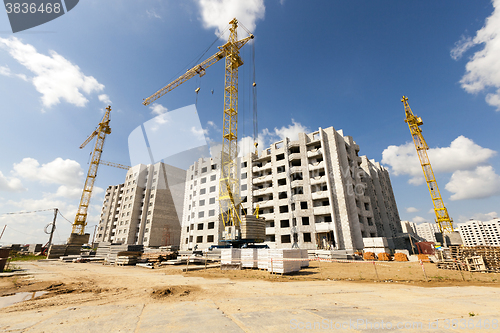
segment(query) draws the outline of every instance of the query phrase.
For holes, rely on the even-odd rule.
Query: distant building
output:
[[[124,183],[116,186],[109,186],[106,191],[95,242],[108,242],[128,244],[139,244],[154,247],[168,245],[179,245],[180,239],[180,222],[184,193],[185,171],[160,162],[153,165],[137,165],[128,170]]]
[[[500,246],[500,219],[496,218],[489,221],[484,222],[478,221],[469,221],[464,223],[458,224],[458,230],[465,246]]]
[[[417,225],[413,222],[407,221],[401,221],[402,232],[404,233],[408,233],[413,235],[417,235],[416,226]]]
[[[363,156],[358,156],[359,147],[350,136],[343,136],[343,131],[328,127],[309,134],[300,133],[297,141],[284,140],[274,143],[259,155],[249,154],[239,160],[240,186],[243,207],[250,215],[259,204],[260,216],[266,219],[266,244],[273,248],[288,248],[296,246],[305,249],[361,250],[364,246],[363,238],[374,237],[395,237],[402,232],[398,211],[387,170],[378,163]],[[215,159],[200,159],[187,170],[181,240],[181,249],[205,248],[219,243],[223,227],[220,221],[218,200],[219,190],[220,162]]]
[[[426,222],[424,223],[416,224],[415,226],[417,235],[425,239],[426,241],[431,242],[436,242],[436,238],[435,233],[439,233],[440,232],[438,228],[436,223],[430,223]]]

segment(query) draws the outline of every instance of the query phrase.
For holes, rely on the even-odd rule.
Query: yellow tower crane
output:
[[[94,184],[101,158],[104,142],[106,135],[111,133],[111,129],[109,126],[110,119],[109,115],[111,110],[111,106],[108,106],[102,120],[95,131],[88,137],[80,147],[82,149],[95,137],[97,138],[92,156],[81,199],[72,229],[72,234],[68,243],[85,243],[89,240],[79,241],[75,241],[76,237],[85,235],[85,227],[87,223],[87,213],[91,197]]]
[[[442,199],[430,162],[427,152],[429,148],[422,134],[422,130],[418,127],[424,124],[421,118],[414,115],[408,103],[408,98],[404,95],[401,100],[404,104],[406,118],[405,121],[408,125],[415,145],[420,162],[428,187],[433,202],[436,219],[439,229],[441,233],[449,233],[454,231],[453,225],[453,221],[450,217]]]
[[[143,104],[148,105],[186,81],[197,75],[203,76],[206,69],[225,57],[224,117],[223,118],[223,141],[221,159],[221,175],[219,185],[219,201],[220,211],[225,229],[226,239],[237,239],[236,228],[238,228],[241,222],[240,214],[239,181],[236,162],[237,154],[238,88],[238,68],[243,65],[243,61],[239,55],[239,50],[254,37],[250,32],[248,37],[238,40],[237,35],[238,22],[235,17],[230,23],[228,42],[219,47],[219,51],[203,62],[186,71],[187,72],[152,95],[144,100]]]

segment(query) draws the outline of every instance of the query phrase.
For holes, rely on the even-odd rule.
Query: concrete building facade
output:
[[[426,222],[424,223],[416,224],[415,226],[418,237],[419,236],[429,242],[436,242],[436,238],[435,233],[439,233],[440,232],[436,223],[430,223]]]
[[[266,218],[266,243],[272,248],[286,248],[354,250],[363,249],[363,237],[393,237],[402,232],[396,204],[387,170],[375,162],[358,155],[359,147],[350,136],[343,136],[343,131],[328,127],[309,134],[299,133],[297,141],[291,141],[287,138],[273,144],[258,155],[248,154],[239,160],[242,206],[250,215],[259,204],[259,216]],[[200,159],[187,170],[187,176],[182,224],[181,249],[204,248],[218,243],[222,229],[219,218],[218,191],[220,168],[214,159]]]
[[[140,164],[129,169],[123,184],[108,187],[106,191],[95,242],[108,242],[128,244],[136,244],[154,247],[168,245],[178,246],[180,241],[180,216],[182,209],[184,194],[185,171],[160,162],[153,165],[146,165]]]
[[[500,246],[500,219],[497,218],[492,220],[484,222],[478,221],[469,221],[464,223],[458,224],[458,230],[465,246]]]

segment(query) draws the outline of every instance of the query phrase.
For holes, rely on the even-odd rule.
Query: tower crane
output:
[[[442,199],[431,165],[427,152],[428,146],[422,134],[422,130],[418,127],[424,124],[421,118],[414,115],[408,103],[408,98],[404,95],[401,100],[404,104],[406,118],[405,121],[408,125],[415,145],[420,162],[434,206],[434,210],[436,217],[436,222],[441,233],[449,233],[454,231],[453,225],[453,221],[450,217]]]
[[[108,106],[102,120],[96,129],[83,143],[79,148],[82,149],[95,137],[97,138],[93,152],[81,199],[73,225],[72,232],[69,243],[79,236],[85,236],[85,227],[87,223],[87,213],[98,168],[101,161],[100,158],[101,158],[104,142],[106,135],[111,133],[111,129],[109,126],[110,119],[109,115],[111,110],[111,106]],[[83,243],[82,244],[88,241],[88,237]],[[76,240],[75,243],[79,243]]]
[[[219,51],[203,62],[187,70],[187,72],[152,95],[143,101],[143,105],[148,105],[159,98],[188,80],[197,75],[201,77],[205,74],[206,69],[225,57],[225,76],[224,99],[223,132],[223,140],[221,158],[221,173],[219,185],[219,200],[220,212],[225,229],[224,236],[225,240],[234,240],[238,238],[238,230],[241,223],[239,189],[239,178],[237,172],[237,132],[238,110],[238,68],[243,65],[243,61],[239,55],[240,49],[255,36],[249,32],[249,37],[238,40],[237,35],[238,22],[235,18],[228,23],[230,24],[228,41],[223,45],[218,47]]]

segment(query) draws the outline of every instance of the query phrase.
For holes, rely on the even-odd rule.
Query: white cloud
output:
[[[82,185],[82,178],[84,173],[79,163],[73,160],[58,158],[51,162],[41,165],[36,159],[30,158],[25,158],[19,163],[14,165],[14,172],[17,176],[34,181],[38,181],[45,184],[59,184],[74,187],[78,187]]]
[[[26,190],[25,189],[19,179],[11,177],[5,177],[1,171],[0,172],[0,191],[14,192],[18,192]]]
[[[279,129],[277,128],[274,129],[276,135],[282,140],[284,140],[286,136],[288,138],[292,141],[298,140],[298,133],[308,133],[310,130],[306,127],[292,119],[293,124],[286,127],[284,126]]]
[[[420,210],[414,207],[407,207],[406,210],[406,212],[411,213],[417,212]]]
[[[460,40],[455,43],[455,46],[450,53],[451,57],[455,60],[457,60],[461,58],[463,54],[473,46],[475,45],[471,37],[467,37],[463,35],[462,35]]]
[[[150,19],[151,18],[161,19],[161,16],[157,14],[155,10],[153,9],[149,10],[146,10],[146,13]]]
[[[7,50],[12,57],[36,75],[30,79],[38,92],[42,94],[42,102],[45,107],[50,107],[59,103],[61,99],[80,107],[85,106],[88,100],[82,93],[89,94],[93,92],[98,92],[104,89],[104,85],[100,84],[94,77],[84,75],[79,67],[52,50],[49,51],[49,56],[39,53],[31,44],[23,44],[17,37],[12,37],[8,39],[0,38],[0,46]]]
[[[482,147],[476,144],[471,140],[463,136],[460,136],[451,142],[450,147],[436,148],[432,148],[427,151],[430,159],[434,173],[453,172],[459,170],[472,170],[477,166],[485,163],[497,153],[490,149]],[[382,163],[391,167],[391,171],[396,175],[407,175],[411,176],[409,183],[416,185],[424,183],[425,181],[418,157],[413,142],[410,142],[400,146],[391,145],[382,152]]]
[[[0,66],[0,75],[3,75],[9,77],[17,77],[25,81],[28,81],[28,78],[23,74],[16,74],[11,72],[9,67],[7,66]]]
[[[449,182],[445,187],[449,192],[455,193],[449,198],[453,200],[474,199],[490,197],[491,196],[500,195],[500,176],[495,173],[493,167],[489,166],[480,166],[472,171],[456,171],[452,176]]]
[[[428,220],[424,218],[419,216],[415,216],[412,220],[412,222],[419,224],[421,223],[428,222]]]
[[[265,11],[264,0],[248,0],[244,1],[232,0],[198,0],[198,4],[200,8],[203,25],[205,29],[216,28],[216,33],[217,35],[225,29],[228,24],[233,18],[237,18],[239,22],[243,24],[250,32],[254,32],[256,25],[256,20],[264,18]],[[238,34],[240,34],[240,29],[238,29]]]
[[[475,45],[484,45],[483,49],[475,53],[466,65],[466,72],[460,82],[463,88],[470,93],[477,93],[485,90],[488,88],[495,88],[496,92],[486,94],[486,102],[491,105],[497,107],[497,111],[500,110],[500,62],[498,61],[500,52],[500,0],[492,0],[494,10],[492,15],[487,18],[484,26],[476,32],[476,36],[472,39],[463,37],[462,38],[451,52],[452,58],[457,59],[470,48]]]
[[[484,222],[489,221],[493,219],[497,219],[500,215],[497,212],[493,211],[494,212],[484,213],[477,213],[469,217],[461,215],[458,219],[458,223],[468,222],[469,220],[482,221]]]
[[[111,105],[112,103],[108,95],[106,94],[102,94],[98,96],[99,101],[100,101],[107,105]]]
[[[151,113],[154,115],[160,115],[164,114],[168,112],[168,109],[160,104],[157,103],[153,103],[149,108],[151,109]]]

